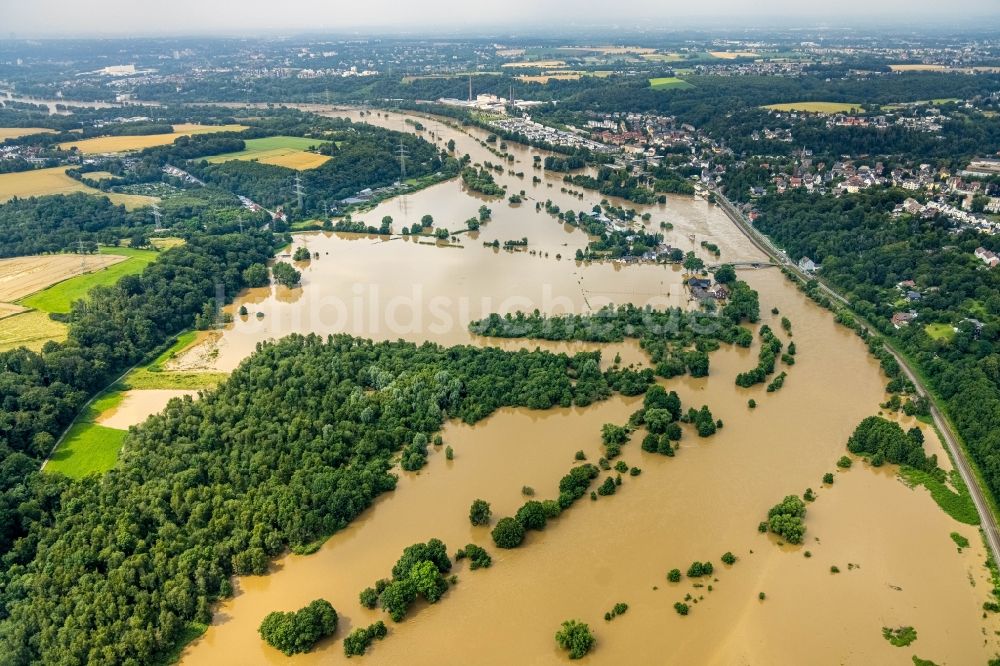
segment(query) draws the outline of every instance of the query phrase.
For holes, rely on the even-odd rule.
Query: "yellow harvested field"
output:
[[[540,60],[536,61],[527,61],[508,63],[504,63],[501,67],[508,68],[558,68],[566,66],[566,62],[561,60]]]
[[[127,194],[105,193],[90,187],[66,175],[67,166],[12,173],[0,174],[0,203],[4,203],[14,197],[23,198],[79,192],[89,194],[106,196],[115,204],[123,205],[130,211],[160,200],[154,197]]]
[[[683,60],[684,56],[678,53],[644,53],[641,54],[643,58],[650,61],[673,62]]]
[[[283,155],[265,156],[262,158],[258,158],[258,161],[268,164],[290,168],[298,170],[304,170],[313,169],[320,166],[329,160],[330,156],[302,151],[292,151]]]
[[[39,311],[30,311],[4,318],[0,322],[0,351],[5,351],[23,346],[35,351],[40,350],[45,343],[50,340],[61,341],[67,338],[67,328],[64,324],[52,320],[47,313]]]
[[[39,169],[28,171],[0,174],[0,204],[14,197],[25,198],[29,197],[56,194],[67,194],[75,192],[87,192],[92,193],[97,191],[69,177],[65,173],[68,167],[55,167],[46,169]]]
[[[184,239],[176,237],[155,237],[150,239],[150,243],[161,250],[173,248],[184,244]]]
[[[125,256],[106,254],[79,255],[75,254],[52,254],[0,259],[0,302],[14,301],[44,289],[52,285],[77,275],[96,271],[125,260]]]
[[[6,303],[0,302],[0,319],[2,319],[28,310],[28,308],[12,303]]]
[[[520,75],[516,77],[519,81],[530,83],[536,83],[545,84],[552,80],[577,80],[581,78],[582,74],[578,72],[559,72],[532,76],[528,75]]]
[[[893,64],[889,66],[892,71],[903,72],[920,71],[961,73],[967,74],[980,73],[995,73],[1000,72],[1000,67],[992,66],[955,67],[937,64],[911,63],[906,64]]]
[[[607,55],[644,54],[648,54],[655,53],[656,49],[649,47],[617,46],[605,46],[585,47],[569,46],[567,47],[558,47],[559,51],[595,52]]]
[[[113,204],[118,204],[123,205],[129,211],[151,205],[160,201],[157,197],[143,195],[114,193],[102,193],[102,194],[108,197]]]
[[[856,109],[860,111],[861,105],[856,103],[820,102],[795,102],[791,103],[785,103],[768,105],[763,108],[779,111],[795,111],[827,114],[838,113],[846,113]]]
[[[709,55],[719,59],[729,59],[757,57],[760,55],[756,53],[744,51],[710,51]]]
[[[172,134],[139,135],[131,136],[108,136],[67,142],[59,144],[60,148],[66,150],[75,147],[81,152],[87,154],[116,153],[133,151],[156,146],[171,144],[180,136],[188,136],[196,134],[244,130],[247,126],[239,125],[216,125],[181,124],[173,126],[174,130]]]
[[[646,54],[655,53],[656,49],[649,47],[626,47],[602,47],[598,49],[601,53],[612,55],[633,54]]]
[[[0,142],[13,138],[17,138],[34,134],[47,133],[51,133],[55,130],[34,127],[20,128],[0,127]]]
[[[947,66],[938,64],[929,64],[918,63],[914,64],[893,64],[889,66],[892,71],[943,71],[951,69]]]
[[[275,150],[263,151],[255,154],[253,159],[261,163],[301,170],[306,170],[316,168],[331,159],[329,156],[292,149],[273,149]],[[207,161],[214,162],[211,158]]]
[[[114,175],[109,172],[105,171],[96,171],[92,172],[88,172],[82,175],[87,179],[100,182],[98,181],[114,178]]]

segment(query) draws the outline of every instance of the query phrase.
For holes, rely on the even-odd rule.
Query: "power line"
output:
[[[295,177],[295,193],[297,197],[299,210],[302,211],[304,208],[303,203],[303,199],[305,192],[303,187],[301,183],[301,179],[298,173]]]
[[[402,136],[400,140],[398,155],[399,156],[401,172],[401,182],[405,182],[406,178],[406,155],[408,154],[403,143]]]
[[[161,223],[162,217],[162,211],[158,205],[154,203],[152,206],[152,214],[154,218],[154,231],[161,231],[163,227]]]

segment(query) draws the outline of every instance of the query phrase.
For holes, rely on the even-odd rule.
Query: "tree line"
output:
[[[83,403],[122,372],[168,342],[174,334],[193,326],[194,320],[215,297],[218,284],[230,298],[244,286],[242,271],[253,262],[265,262],[274,250],[270,234],[240,236],[201,237],[165,252],[140,274],[123,277],[115,286],[95,288],[87,299],[74,303],[71,312],[63,317],[68,325],[68,339],[62,343],[48,342],[39,353],[20,348],[0,353],[0,400],[4,406],[0,414],[0,548],[6,571],[12,572],[33,559],[41,530],[50,525],[63,504],[62,491],[71,489],[59,476],[38,473],[40,460],[49,453],[60,433],[68,426]],[[7,613],[6,597],[1,597],[3,615]]]

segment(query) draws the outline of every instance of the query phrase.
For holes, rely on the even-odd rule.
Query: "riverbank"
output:
[[[883,343],[920,393],[929,397],[933,424],[947,445],[947,451],[971,496],[980,518],[983,534],[989,548],[992,562],[1000,562],[1000,530],[998,518],[1000,514],[996,501],[988,491],[979,470],[969,455],[965,444],[958,435],[946,413],[940,406],[941,398],[929,385],[917,366],[888,338],[883,338]],[[802,285],[814,279],[827,294],[851,310],[852,314],[869,330],[877,330],[850,306],[850,302],[817,276],[805,274],[765,236],[756,230],[742,215],[731,202],[719,193],[715,193],[720,200],[720,206],[726,214],[751,242],[777,262]]]

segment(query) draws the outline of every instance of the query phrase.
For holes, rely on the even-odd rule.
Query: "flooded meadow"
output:
[[[735,375],[756,365],[758,341],[749,349],[725,346],[712,354],[709,377],[659,380],[689,407],[708,405],[725,428],[704,440],[686,426],[675,458],[643,452],[640,430],[623,449],[622,459],[642,469],[612,496],[580,501],[514,551],[494,548],[488,528],[469,525],[468,506],[477,497],[491,502],[495,519],[513,514],[524,501],[523,486],[533,487],[537,499],[554,498],[579,449],[594,463],[601,456],[601,424],[626,422],[642,400],[618,395],[589,407],[538,411],[503,409],[475,426],[449,421],[442,434],[455,459],[433,446],[427,466],[418,472],[399,472],[399,486],[310,555],[287,555],[274,562],[268,575],[235,579],[236,596],[218,605],[211,627],[182,654],[181,664],[283,664],[289,660],[259,639],[256,628],[270,611],[296,609],[317,598],[329,599],[342,618],[335,636],[293,660],[299,664],[344,663],[341,639],[353,629],[384,618],[390,634],[360,660],[375,664],[547,664],[567,661],[552,639],[562,620],[577,618],[589,623],[597,639],[588,664],[913,664],[913,656],[949,664],[984,663],[1000,649],[995,616],[984,618],[982,608],[992,586],[978,529],[954,521],[937,506],[925,489],[901,484],[892,465],[873,469],[859,459],[846,471],[834,466],[858,421],[879,411],[887,381],[861,341],[773,269],[737,271],[760,295],[762,319],[787,343],[779,318],[789,317],[798,354],[781,392],[734,386]],[[377,339],[575,351],[601,348],[606,365],[617,353],[625,364],[647,362],[636,341],[605,345],[485,339],[470,334],[467,323],[493,312],[587,313],[607,303],[693,307],[676,265],[574,261],[588,236],[534,206],[549,199],[564,210],[589,210],[602,199],[596,192],[564,193],[561,175],[533,169],[535,149],[509,144],[514,159],[496,181],[527,197],[517,205],[467,192],[459,178],[388,200],[356,218],[376,225],[388,214],[396,231],[429,214],[439,226],[456,232],[485,203],[493,213],[481,228],[444,243],[417,236],[375,236],[326,232],[296,234],[292,249],[304,244],[314,258],[296,264],[302,274],[301,286],[251,289],[232,303],[233,324],[176,359],[189,370],[231,371],[262,342],[295,332],[346,333]],[[470,542],[483,546],[493,555],[493,567],[470,572],[465,561],[456,564],[457,583],[434,605],[417,605],[402,624],[358,604],[358,592],[389,572],[405,545],[441,538],[452,552]],[[665,241],[714,263],[766,260],[719,209],[701,199],[670,196],[666,204],[647,206],[612,201],[650,215],[648,229],[670,222]],[[773,504],[810,487],[818,498],[807,506],[805,543],[792,547],[756,530]],[[486,133],[420,117],[424,137],[472,156],[473,162],[500,161],[480,143]],[[717,563],[712,578],[668,583],[666,572],[697,560]],[[896,648],[882,637],[882,628],[914,626],[919,638],[909,647]],[[362,120],[398,130],[417,131],[398,114],[365,114]],[[483,243],[528,238],[524,251],[497,250]],[[949,464],[933,429],[922,426],[929,450]],[[606,623],[603,614],[619,601],[630,605],[627,614]],[[690,594],[691,613],[682,618],[673,607]],[[738,557],[731,567],[718,562],[726,550]],[[718,260],[701,246],[702,240],[720,247]],[[950,533],[966,537],[971,545],[959,549]],[[827,471],[835,474],[832,486],[820,481]]]

